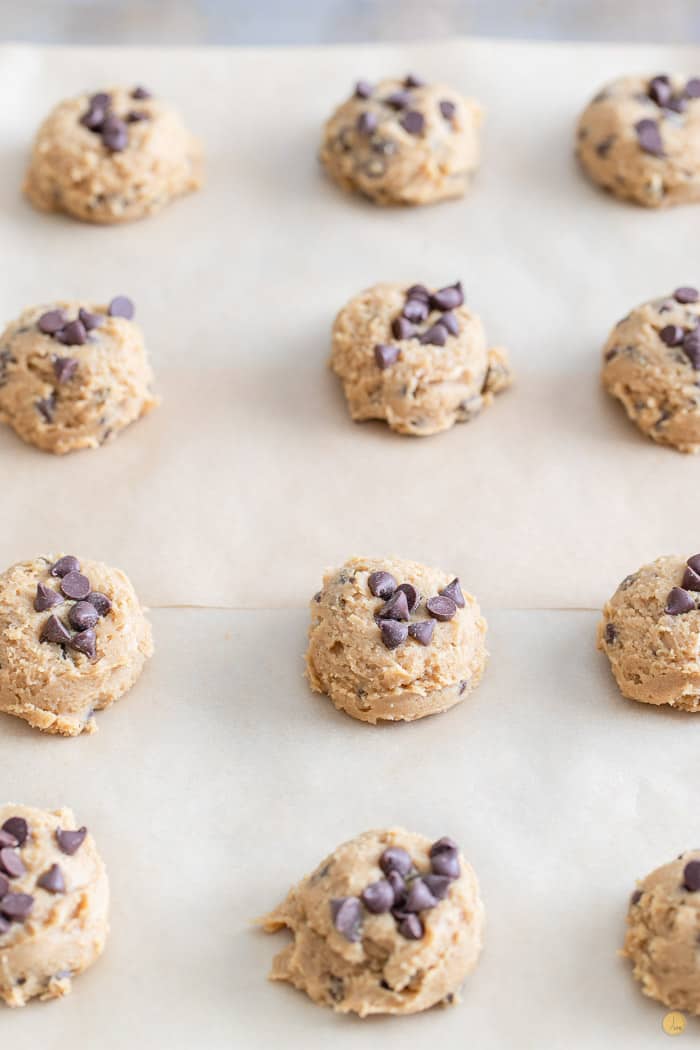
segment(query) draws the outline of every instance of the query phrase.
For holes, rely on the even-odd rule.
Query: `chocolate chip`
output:
[[[11,927],[10,921],[0,914],[0,936],[1,936],[8,932]]]
[[[61,591],[67,598],[75,600],[84,600],[90,592],[91,588],[89,579],[84,575],[77,571],[71,571],[62,577],[61,586]]]
[[[409,624],[408,629],[408,634],[418,642],[425,646],[429,645],[433,637],[435,624],[433,620],[426,620]]]
[[[116,296],[110,303],[108,309],[109,316],[116,317],[120,317],[129,320],[133,318],[135,311],[134,304],[128,297],[122,296]]]
[[[437,904],[437,900],[422,879],[418,878],[412,882],[404,907],[406,911],[416,913],[433,907]]]
[[[456,111],[456,104],[449,100],[441,100],[439,103],[439,110],[444,119],[450,121],[454,118]]]
[[[127,127],[124,121],[115,119],[108,127],[106,120],[101,133],[102,141],[105,147],[112,152],[122,152],[128,145],[129,140]]]
[[[685,889],[691,892],[697,892],[700,888],[700,860],[692,860],[685,865],[683,876],[683,885]]]
[[[137,85],[131,93],[131,97],[138,100],[144,100],[149,99],[153,96],[150,91],[142,85]]]
[[[685,334],[683,341],[683,351],[690,361],[694,369],[700,370],[700,334],[696,329]]]
[[[428,599],[426,606],[428,613],[434,618],[442,622],[450,621],[456,615],[457,609],[455,601],[451,598],[444,595],[438,595]]]
[[[406,885],[403,877],[398,870],[392,869],[386,872],[387,880],[394,894],[394,905],[401,905],[405,899]]]
[[[405,876],[411,871],[413,864],[410,856],[407,851],[400,847],[391,846],[385,849],[382,854],[379,860],[379,866],[386,876],[391,872],[398,872],[399,875]]]
[[[607,623],[605,629],[605,642],[608,644],[613,644],[617,638],[617,629],[613,623]]]
[[[0,902],[0,911],[6,918],[21,922],[25,920],[31,913],[34,902],[34,898],[30,895],[22,893],[9,893],[4,896]]]
[[[404,80],[404,86],[407,88],[417,88],[421,87],[425,85],[425,81],[421,78],[414,74],[408,74]]]
[[[389,911],[394,904],[394,892],[389,882],[385,879],[381,879],[367,886],[362,892],[361,899],[367,910],[374,914],[381,914]]]
[[[91,102],[89,109],[84,113],[80,119],[80,123],[93,132],[100,132],[104,124],[105,119],[107,115],[107,110],[104,106]]]
[[[56,834],[57,843],[62,852],[68,855],[74,855],[83,843],[87,834],[87,828],[83,826],[79,829],[73,830],[57,829]]]
[[[65,883],[62,871],[57,864],[53,864],[50,868],[41,875],[37,881],[37,885],[42,888],[51,893],[61,893],[65,892]]]
[[[691,591],[700,591],[700,576],[691,568],[688,565],[685,570],[681,585],[684,590]]]
[[[50,567],[50,575],[57,577],[63,577],[72,572],[80,572],[80,564],[78,560],[75,556],[63,556]]]
[[[335,898],[330,901],[331,914],[334,926],[349,942],[359,942],[361,935],[361,926],[362,914],[360,900],[356,897]]]
[[[452,286],[447,286],[432,294],[431,299],[431,304],[435,309],[442,310],[451,310],[464,304],[464,296],[461,282],[457,282]]]
[[[37,324],[38,327],[43,334],[53,335],[62,328],[66,322],[65,313],[61,310],[56,309],[46,312],[39,317]]]
[[[19,844],[15,836],[6,831],[0,830],[0,848],[4,848],[8,847],[12,848],[16,848]]]
[[[700,297],[697,289],[687,286],[683,286],[676,289],[673,293],[673,297],[678,303],[687,304],[697,302]]]
[[[77,602],[70,610],[68,617],[71,626],[77,631],[84,631],[95,626],[99,619],[99,615],[97,610],[92,603],[84,600]]]
[[[458,878],[460,874],[460,868],[458,852],[445,850],[431,856],[431,864],[432,872],[437,875],[446,876],[452,879]]]
[[[424,345],[431,345],[444,346],[447,340],[449,334],[447,328],[440,322],[438,322],[421,335],[420,339],[420,343]]]
[[[398,316],[392,323],[392,333],[396,339],[404,340],[411,338],[415,333],[415,326],[408,321],[404,316]]]
[[[377,344],[374,348],[375,361],[379,368],[383,370],[395,364],[399,357],[400,352],[398,347],[388,344]]]
[[[683,342],[685,331],[680,325],[667,325],[659,331],[659,336],[664,343],[671,348],[679,345]]]
[[[406,594],[403,590],[396,589],[394,592],[376,614],[377,618],[381,620],[401,621],[405,621],[409,620],[410,616],[408,601]]]
[[[639,903],[643,895],[642,890],[636,889],[632,894],[630,900],[630,905],[633,906]]]
[[[419,135],[423,132],[425,124],[425,118],[421,113],[415,110],[410,110],[401,118],[399,122],[406,132],[413,135]]]
[[[646,118],[637,122],[634,127],[637,135],[638,144],[643,151],[656,156],[662,156],[664,152],[663,143],[659,128],[657,122],[651,119]]]
[[[670,111],[676,113],[684,113],[687,107],[687,100],[682,96],[670,98],[666,104],[665,108]]]
[[[617,136],[612,134],[599,142],[595,147],[595,151],[598,156],[602,158],[606,157],[616,140]]]
[[[150,119],[150,115],[148,112],[139,110],[130,110],[125,117],[127,123],[135,123],[145,121]]]
[[[459,578],[454,578],[448,585],[439,592],[440,595],[450,598],[458,608],[465,608],[465,600],[461,588]]]
[[[406,108],[410,102],[410,95],[408,91],[400,90],[391,94],[385,101],[387,105],[394,109],[399,110]]]
[[[77,651],[82,653],[92,660],[96,654],[96,637],[94,629],[88,628],[74,635],[70,641],[70,646]]]
[[[371,97],[373,93],[373,89],[370,83],[366,80],[361,79],[355,84],[355,97],[366,99]]]
[[[454,880],[446,875],[427,874],[423,877],[423,881],[437,901],[442,900],[447,896],[451,884]]]
[[[696,98],[700,97],[700,78],[692,78],[687,81],[684,91],[687,98]]]
[[[409,583],[402,583],[395,589],[398,591],[402,591],[406,596],[409,612],[413,612],[418,605],[419,597],[418,593],[415,587]]]
[[[398,647],[406,641],[408,636],[408,628],[406,624],[393,620],[381,620],[379,625],[382,641],[386,648],[392,650]]]
[[[101,326],[103,323],[104,319],[103,315],[90,312],[81,307],[79,310],[79,319],[86,331],[90,331]]]
[[[383,571],[377,571],[370,574],[368,578],[368,586],[371,593],[375,596],[385,600],[391,597],[397,586],[395,578],[390,573]]]
[[[695,572],[700,575],[700,554],[696,554],[687,559],[686,564]]]
[[[46,423],[50,424],[53,422],[55,410],[55,397],[52,393],[48,398],[41,399],[36,402],[36,407],[37,409],[44,419]]]
[[[666,606],[664,611],[670,615],[678,615],[683,614],[695,609],[695,603],[691,596],[686,591],[679,587],[673,587],[669,593]]]
[[[0,874],[0,899],[6,895],[9,891],[10,887],[10,883],[6,876]]]
[[[9,878],[18,878],[26,873],[26,868],[19,855],[12,847],[6,847],[0,850],[0,870],[6,874]]]
[[[419,917],[415,914],[410,914],[402,918],[398,925],[399,932],[405,939],[418,940],[422,938],[424,933],[424,927]]]
[[[29,828],[26,819],[21,817],[11,817],[3,823],[2,830],[13,836],[18,846],[23,846],[27,839],[29,834]]]
[[[668,77],[664,75],[656,76],[650,81],[648,91],[649,96],[658,106],[662,107],[666,106],[671,99],[673,94],[673,90]]]
[[[95,592],[90,592],[85,600],[94,606],[100,617],[108,615],[112,608],[112,604],[109,598],[105,595],[103,593],[94,591]]]
[[[34,600],[33,606],[36,612],[43,612],[56,605],[63,603],[63,597],[55,590],[40,582],[37,586],[37,591]]]
[[[446,328],[451,335],[459,335],[459,322],[455,314],[451,312],[444,312],[440,318],[438,323]]]
[[[44,624],[40,634],[40,641],[64,645],[70,641],[70,634],[63,624],[55,615],[51,615]]]
[[[53,368],[56,379],[58,383],[64,383],[70,381],[76,372],[78,365],[77,359],[68,357],[55,356],[52,361]]]
[[[87,338],[87,334],[84,326],[80,320],[75,320],[68,323],[59,331],[55,333],[55,338],[65,345],[84,345]]]
[[[412,286],[406,291],[406,299],[418,299],[423,301],[428,304],[430,300],[430,291],[423,285],[417,284]]]
[[[378,125],[378,121],[375,113],[367,111],[360,114],[357,120],[356,125],[357,131],[363,135],[372,135],[376,130]]]
[[[416,298],[408,298],[402,310],[402,316],[412,323],[416,324],[421,323],[426,320],[429,312],[429,308],[428,303],[424,300]]]

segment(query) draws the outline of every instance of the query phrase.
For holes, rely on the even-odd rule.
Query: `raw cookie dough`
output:
[[[272,933],[287,927],[294,940],[274,958],[270,979],[288,981],[315,1001],[342,1013],[355,1012],[362,1017],[372,1014],[411,1014],[441,1003],[455,1002],[463,980],[474,970],[481,952],[484,914],[476,876],[451,839],[445,837],[432,844],[427,837],[397,828],[369,831],[338,847],[316,870],[291,889],[285,901],[262,920],[265,931]]]
[[[659,443],[672,446],[683,452],[694,453],[700,449],[700,334],[700,295],[694,287],[679,287],[671,295],[639,305],[612,330],[603,350],[602,381],[608,392],[621,401],[630,419],[648,436]]]
[[[644,994],[663,1003],[671,1009],[700,1015],[700,967],[698,963],[700,948],[700,850],[689,850],[675,860],[655,870],[639,883],[631,898],[627,918],[628,928],[622,954],[633,962],[633,975],[640,983]]]
[[[485,640],[487,626],[475,598],[461,590],[459,580],[442,571],[409,561],[354,557],[341,568],[325,573],[322,590],[312,600],[306,670],[312,689],[326,694],[338,709],[359,720],[375,724],[380,720],[409,721],[446,710],[467,696],[481,681],[488,657]]]
[[[688,78],[678,75],[668,76],[663,74],[649,78],[635,76],[621,78],[611,83],[598,93],[580,116],[577,133],[577,154],[584,169],[593,181],[620,198],[652,208],[700,200],[700,78]]]
[[[625,578],[604,608],[597,635],[598,648],[607,654],[613,674],[623,695],[628,698],[656,705],[666,704],[689,711],[700,709],[700,566],[700,553],[686,560],[680,556],[662,557]]]
[[[70,994],[72,978],[87,969],[102,953],[108,932],[109,887],[106,871],[93,839],[84,827],[79,828],[73,813],[67,808],[48,811],[8,804],[0,808],[0,998],[10,1007],[24,1006],[31,998],[52,999]]]
[[[357,295],[337,314],[332,333],[331,368],[342,381],[352,418],[357,421],[374,419],[385,420],[393,431],[403,434],[425,437],[448,429],[456,423],[470,421],[512,382],[507,352],[500,348],[488,349],[481,319],[465,306],[461,283],[430,292],[425,286],[381,282]]]
[[[378,204],[423,204],[463,196],[479,163],[478,130],[482,120],[482,111],[476,102],[441,84],[427,85],[413,75],[402,80],[391,78],[372,85],[364,81],[358,82],[353,96],[337,109],[325,126],[320,158],[331,177],[346,191],[358,191]]]
[[[178,114],[143,88],[118,87],[94,95],[84,94],[60,103],[50,114],[38,131],[23,189],[31,202],[38,210],[64,212],[85,221],[110,224],[140,219],[159,210],[174,198],[199,188],[202,183],[202,156],[200,146],[184,125]]]
[[[0,711],[17,716],[45,732],[70,736],[96,731],[94,712],[108,707],[134,685],[153,649],[150,625],[126,574],[95,561],[77,560],[73,555],[49,555],[14,565],[0,576]]]
[[[8,423],[23,440],[45,451],[60,454],[87,448],[95,448],[112,440],[127,426],[152,410],[159,402],[152,390],[153,376],[140,328],[133,322],[134,305],[123,296],[118,296],[107,305],[61,301],[28,308],[0,334],[0,421]]]

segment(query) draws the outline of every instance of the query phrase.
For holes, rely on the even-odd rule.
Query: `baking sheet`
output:
[[[570,147],[576,114],[603,81],[622,72],[700,69],[699,49],[545,45],[458,41],[426,46],[269,50],[1,49],[0,90],[14,100],[1,121],[3,256],[0,317],[11,319],[27,304],[58,296],[106,299],[118,291],[133,295],[155,364],[164,406],[110,447],[57,460],[23,445],[4,427],[0,433],[3,510],[0,565],[47,548],[74,548],[128,569],[148,603],[298,608],[314,592],[324,566],[340,563],[351,553],[396,553],[457,571],[485,604],[512,607],[598,607],[626,572],[662,553],[699,547],[700,460],[651,445],[598,389],[599,351],[613,323],[634,304],[682,284],[698,283],[697,240],[692,208],[656,213],[611,201],[591,187],[576,170]],[[476,422],[431,439],[398,438],[380,424],[351,424],[338,383],[326,368],[333,314],[359,289],[385,278],[441,284],[463,277],[470,303],[482,314],[492,341],[510,346],[518,383]],[[207,189],[141,224],[97,229],[33,212],[17,192],[31,139],[42,116],[57,100],[85,87],[142,80],[176,105],[205,141],[209,173]],[[483,169],[466,200],[413,210],[382,210],[344,195],[324,178],[315,157],[321,122],[357,78],[409,69],[479,97],[486,109]]]
[[[481,688],[451,712],[412,724],[374,728],[354,721],[308,690],[301,675],[307,616],[304,611],[154,611],[156,655],[131,695],[98,717],[99,733],[74,740],[47,739],[14,720],[4,719],[0,744],[0,795],[42,806],[68,803],[93,832],[107,864],[112,886],[112,933],[103,959],[77,981],[69,999],[2,1015],[15,1050],[99,1045],[106,1050],[145,1045],[171,1050],[283,1047],[292,1050],[373,1046],[497,1050],[504,1047],[645,1050],[660,1045],[663,1008],[644,999],[616,951],[622,940],[627,899],[637,877],[696,843],[696,826],[687,804],[700,790],[693,717],[622,701],[594,644],[596,614],[580,612],[488,612],[491,662]],[[294,989],[265,981],[269,966],[285,935],[266,936],[249,924],[338,843],[367,828],[398,823],[431,836],[456,836],[480,877],[487,912],[486,949],[459,1007],[406,1018],[356,1021],[316,1007]]]

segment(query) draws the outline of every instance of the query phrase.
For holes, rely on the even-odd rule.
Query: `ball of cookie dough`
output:
[[[86,970],[102,953],[108,932],[109,887],[106,871],[93,839],[84,826],[80,828],[70,808],[48,811],[10,804],[0,807],[0,998],[11,1007],[23,1006],[35,996],[44,1000],[62,997],[70,993],[72,978]]]
[[[342,1013],[373,1014],[411,1014],[438,1004],[456,1002],[462,981],[475,969],[481,951],[484,913],[476,877],[453,840],[446,837],[433,842],[421,835],[395,828],[367,832],[338,847],[316,870],[291,889],[285,901],[262,920],[265,931],[273,933],[285,927],[292,934],[293,942],[275,957],[270,979],[290,982],[316,1002]]]
[[[628,927],[622,954],[632,961],[634,976],[640,983],[644,994],[661,1002],[672,1009],[700,1015],[700,969],[698,962],[700,927],[700,850],[689,850],[670,863],[658,868],[641,881],[630,899],[627,921]]]
[[[119,87],[91,95],[86,94],[61,102],[41,125],[35,140],[24,186],[25,193],[35,208],[44,211],[64,212],[84,221],[107,224],[136,220],[156,212],[175,198],[198,188],[202,185],[202,153],[198,142],[187,129],[177,113],[142,87],[128,88]]]
[[[428,85],[411,75],[403,80],[390,78],[372,85],[363,80],[357,83],[353,96],[337,109],[325,126],[320,158],[331,177],[345,190],[358,191],[378,204],[425,204],[463,195],[479,163],[478,131],[483,114],[477,103],[440,84]]]
[[[580,116],[577,133],[577,154],[585,171],[593,181],[619,198],[650,207],[657,207],[700,200],[700,78],[662,75],[649,78],[635,76],[618,79],[599,92]]]
[[[442,571],[409,561],[354,557],[341,568],[325,573],[322,590],[312,600],[306,669],[312,689],[326,694],[337,708],[362,721],[374,724],[381,720],[410,721],[449,709],[469,694],[481,681],[488,657],[485,640],[487,626],[475,598],[462,591],[459,580]]]
[[[53,454],[62,454],[86,448],[95,448],[112,440],[127,426],[152,410],[159,403],[152,390],[153,375],[140,328],[133,322],[134,306],[126,297],[118,296],[106,305],[61,301],[29,308],[6,327],[0,338],[0,421],[7,423],[25,441]]]
[[[502,348],[488,348],[481,319],[466,306],[460,282],[431,292],[424,285],[377,284],[353,298],[338,314],[333,327],[331,369],[341,378],[352,418],[357,421],[376,419],[386,421],[392,430],[406,435],[427,436],[449,429],[456,423],[472,420],[493,401],[494,395],[506,389],[512,381],[507,353]]]
[[[14,565],[0,576],[0,711],[11,714],[46,732],[71,736],[96,731],[94,713],[110,706],[134,685],[153,650],[151,628],[127,575],[98,562],[78,559],[72,555],[50,555]]]
[[[598,628],[598,648],[607,654],[613,674],[624,697],[656,705],[664,704],[689,711],[698,711],[700,705],[700,553],[685,560],[682,556],[662,557],[625,578],[605,606]]]

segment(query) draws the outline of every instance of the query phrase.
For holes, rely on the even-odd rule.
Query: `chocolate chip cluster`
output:
[[[447,896],[451,883],[460,876],[459,850],[457,844],[450,837],[443,837],[431,845],[430,850],[431,873],[423,875],[416,869],[409,853],[401,847],[388,847],[380,856],[379,865],[385,877],[367,886],[358,897],[333,898],[329,903],[334,927],[351,943],[361,940],[363,909],[372,914],[380,914],[391,912],[399,932],[405,939],[420,940],[425,932],[420,913],[431,909]]]
[[[101,92],[90,97],[88,108],[80,119],[80,123],[89,130],[100,136],[103,144],[110,152],[121,152],[129,145],[128,124],[150,119],[150,114],[145,110],[132,109],[128,112],[125,119],[118,118],[112,109],[113,103],[112,97],[107,93]],[[146,100],[152,95],[145,88],[138,86],[131,91],[131,98],[135,100]]]
[[[700,369],[700,316],[692,314],[688,317],[691,321],[690,327],[672,324],[667,325],[660,329],[659,336],[668,347],[680,347],[696,371]],[[696,303],[700,298],[698,290],[692,287],[679,287],[672,294],[673,299],[678,303],[684,305]],[[671,305],[662,304],[659,312],[665,312],[665,308],[669,309]]]
[[[67,613],[68,626],[53,612],[41,627],[40,642],[52,643],[71,648],[86,655],[90,659],[94,659],[96,654],[96,638],[95,627],[100,617],[105,617],[110,613],[112,604],[109,598],[101,592],[91,590],[90,580],[81,573],[78,559],[71,555],[60,558],[50,569],[50,575],[60,579],[60,591],[39,582],[33,604],[36,612],[43,612],[64,604],[67,600],[73,602]]]
[[[445,287],[431,293],[424,285],[412,285],[406,292],[405,302],[400,314],[393,320],[391,328],[392,334],[398,340],[414,339],[424,345],[444,346],[449,335],[458,335],[460,330],[459,321],[453,310],[464,304],[463,285],[458,281],[454,285]],[[380,369],[384,369],[391,366],[400,358],[400,348],[390,344],[377,344],[374,349],[375,360]],[[421,329],[430,318],[431,313],[437,312],[441,315]]]
[[[680,92],[674,93],[670,78],[666,75],[659,75],[652,78],[649,83],[646,96],[662,110],[662,118],[672,114],[682,114],[686,109],[689,101],[700,98],[700,78],[690,78]],[[640,149],[652,155],[661,157],[665,153],[658,121],[648,118],[643,118],[634,125]]]
[[[399,584],[389,572],[377,571],[368,576],[368,587],[373,596],[383,599],[384,603],[374,615],[384,644],[389,649],[395,649],[411,637],[424,646],[429,645],[432,639],[436,620],[446,622],[455,616],[458,608],[464,608],[465,602],[458,577],[454,579],[436,595],[426,599],[425,608],[430,618],[411,622],[411,616],[420,606],[420,596],[413,585],[406,582]]]
[[[682,889],[688,892],[696,892],[700,891],[700,860],[690,860],[684,867],[681,886]],[[637,889],[632,894],[630,900],[630,905],[635,906],[640,902],[643,896],[643,890]]]
[[[688,558],[680,587],[673,587],[668,595],[664,612],[670,615],[681,615],[697,608],[695,599],[691,592],[700,592],[700,553]]]
[[[425,86],[425,81],[410,73],[404,79],[402,88],[383,99],[377,99],[372,85],[365,80],[358,81],[355,88],[355,97],[361,99],[373,99],[382,106],[401,114],[397,121],[407,133],[416,136],[421,136],[425,128],[425,116],[413,107],[414,102],[411,90]],[[357,117],[356,130],[362,136],[372,136],[379,126],[379,116],[374,110],[365,110]],[[445,121],[452,125],[456,110],[456,104],[450,100],[441,100],[438,104],[439,111]]]

